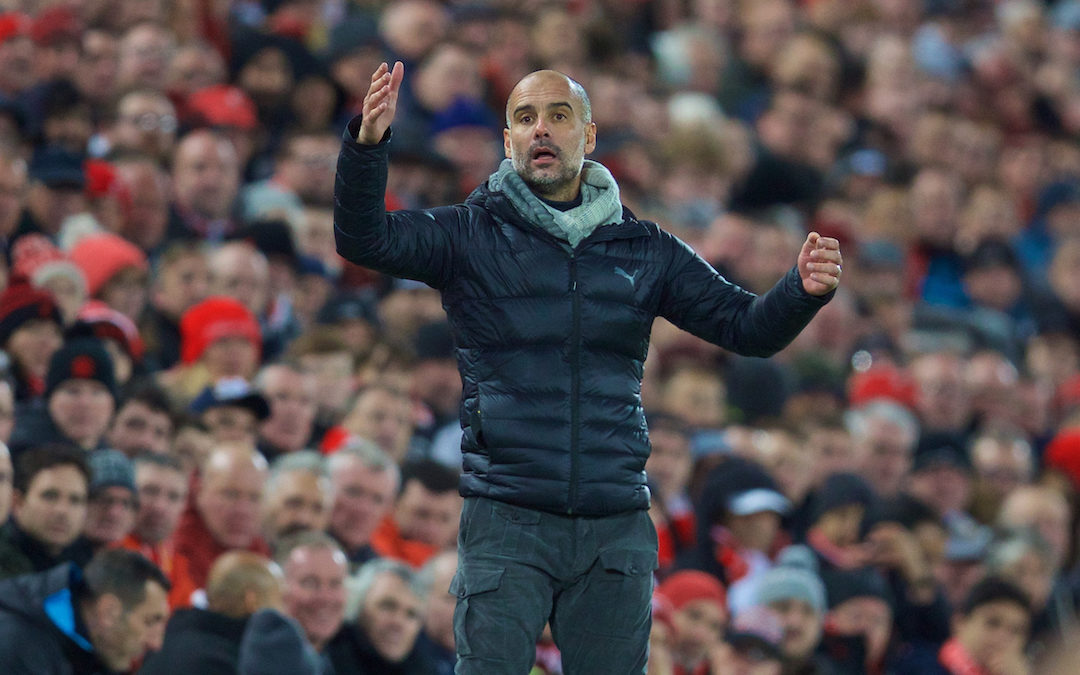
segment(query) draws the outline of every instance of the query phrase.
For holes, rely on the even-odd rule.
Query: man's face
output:
[[[504,155],[511,160],[515,170],[529,187],[541,196],[564,197],[567,201],[576,197],[584,156],[594,150],[596,138],[595,124],[584,120],[583,102],[571,89],[566,77],[546,71],[528,76],[515,87],[507,102],[509,128],[504,130]]]
[[[727,623],[727,613],[721,605],[709,600],[692,600],[673,613],[672,622],[675,628],[674,651],[678,658],[687,663],[698,663],[704,658],[709,649],[720,641]]]
[[[176,319],[186,310],[206,298],[209,292],[209,269],[205,257],[195,252],[178,258],[162,268],[157,276],[157,285],[153,295],[154,305]]]
[[[371,440],[396,461],[403,459],[412,431],[409,400],[382,389],[372,389],[361,394],[344,423],[347,430],[359,436]]]
[[[983,668],[991,667],[1003,656],[1022,652],[1029,628],[1029,616],[1021,607],[1010,601],[1001,600],[980,605],[967,616],[957,620],[956,634],[959,641]]]
[[[412,650],[422,625],[423,608],[422,602],[398,575],[391,573],[383,573],[375,579],[362,607],[358,622],[379,655],[394,664],[403,661]]]
[[[343,621],[346,595],[345,582],[347,562],[341,553],[331,548],[301,546],[292,551],[284,567],[285,581],[284,606],[287,613],[301,624],[309,641],[316,649],[320,649],[337,633]]]
[[[784,630],[781,648],[785,656],[791,659],[801,661],[812,655],[822,636],[823,620],[808,603],[798,599],[786,598],[772,603],[769,605],[780,617]]]
[[[13,512],[17,525],[32,537],[45,545],[55,554],[74,542],[83,530],[87,513],[87,479],[76,467],[69,465],[59,465],[41,471],[35,475],[24,496],[16,493]]]
[[[64,343],[60,328],[56,322],[50,319],[34,319],[24,323],[12,333],[4,348],[16,363],[33,375],[44,378],[47,373],[49,362],[52,356]]]
[[[887,647],[892,629],[892,615],[889,606],[881,599],[866,596],[849,599],[829,612],[829,619],[839,634],[849,636],[863,636],[866,640],[868,664],[879,662]]]
[[[355,391],[356,387],[356,380],[354,376],[354,358],[347,350],[325,354],[310,354],[301,356],[299,360],[303,369],[317,379],[316,396],[320,412],[329,415],[338,414]]]
[[[202,420],[216,442],[250,442],[255,438],[256,432],[257,419],[254,413],[246,408],[232,405],[224,405],[211,408],[203,413]]]
[[[229,336],[214,341],[207,347],[202,356],[201,361],[215,380],[231,377],[240,377],[249,380],[253,375],[258,363],[259,352],[257,348],[251,341],[244,337]]]
[[[139,499],[138,511],[136,515],[135,531],[142,540],[148,543],[158,543],[168,538],[175,532],[186,504],[187,490],[187,481],[184,474],[169,467],[140,462],[136,464],[135,478]]]
[[[388,469],[375,469],[365,466],[358,460],[350,459],[339,464],[332,464],[331,482],[333,502],[330,520],[330,531],[349,551],[353,551],[369,543],[372,534],[392,506],[397,486],[394,472]]]
[[[107,435],[110,446],[131,457],[142,451],[148,451],[158,454],[167,454],[171,443],[172,424],[170,416],[166,412],[154,410],[142,402],[135,400],[127,403],[119,410]]]
[[[173,172],[173,185],[178,205],[191,210],[205,218],[215,219],[228,217],[237,193],[240,177],[239,160],[235,151],[229,142],[211,135],[197,132],[183,139],[177,148]]]
[[[247,548],[258,534],[259,522],[259,508],[262,501],[265,479],[265,471],[246,461],[238,461],[227,469],[222,469],[204,476],[204,481],[200,488],[197,503],[201,516],[217,543],[229,548]]]
[[[13,468],[9,451],[6,449],[0,449],[0,522],[6,523],[11,510],[13,494]]]
[[[119,541],[130,533],[135,524],[136,504],[136,496],[128,488],[117,486],[110,486],[96,492],[89,500],[84,534],[90,541],[111,544]]]
[[[646,471],[650,478],[655,480],[662,496],[669,499],[685,494],[692,467],[692,460],[688,438],[684,434],[666,429],[651,430],[649,435],[652,451],[646,463]]]
[[[317,408],[316,391],[317,383],[314,377],[296,372],[290,368],[278,367],[268,372],[262,391],[270,405],[272,415],[260,425],[260,435],[271,443],[287,452],[303,449],[311,436]]]
[[[766,553],[772,546],[780,526],[780,517],[777,513],[770,511],[763,511],[745,515],[729,515],[727,526],[740,547]]]
[[[160,158],[167,157],[174,144],[178,127],[176,112],[172,104],[166,97],[139,92],[135,92],[124,97],[119,104],[117,121],[112,131],[114,143],[118,149],[138,151],[151,157]]]
[[[147,652],[159,650],[162,645],[165,627],[169,614],[166,590],[159,584],[152,581],[146,581],[146,597],[142,603],[113,617],[101,624],[102,628],[92,641],[94,650],[111,670],[127,672],[134,662],[142,658]],[[110,598],[118,604],[116,596],[105,595],[96,602],[100,603]]]
[[[48,400],[48,410],[50,416],[64,435],[84,447],[91,447],[97,444],[106,431],[112,416],[115,403],[110,391],[98,381],[85,379],[69,379],[59,385]]]
[[[327,481],[308,471],[291,471],[282,474],[275,480],[273,491],[267,494],[265,516],[265,531],[272,540],[303,530],[324,530],[328,520],[328,496],[329,486]]]
[[[879,495],[887,497],[896,495],[901,488],[904,480],[911,468],[914,439],[905,434],[901,427],[883,419],[871,419],[868,423],[868,433],[859,443],[863,466],[861,473]]]
[[[416,479],[407,482],[395,508],[395,519],[402,535],[406,538],[420,541],[440,549],[450,546],[456,539],[462,503],[462,499],[455,490],[439,493],[429,491]]]
[[[425,634],[436,643],[451,651],[456,647],[453,630],[453,616],[456,605],[456,596],[448,591],[456,571],[456,555],[451,553],[437,559],[435,570],[429,590],[425,609],[424,628]]]

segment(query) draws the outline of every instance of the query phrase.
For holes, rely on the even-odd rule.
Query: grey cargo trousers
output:
[[[657,565],[657,534],[646,510],[599,518],[561,516],[478,497],[466,498],[461,517],[458,570],[449,591],[457,596],[454,624],[457,658],[456,675],[527,675],[534,663],[536,642],[549,621],[554,639],[561,652],[565,675],[644,675],[648,656],[653,575]]]

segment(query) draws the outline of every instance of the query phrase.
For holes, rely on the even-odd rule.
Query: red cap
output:
[[[851,407],[858,407],[876,399],[885,398],[901,404],[912,410],[915,408],[917,389],[916,383],[906,372],[892,365],[885,364],[874,366],[865,371],[852,374],[848,381],[848,400]]]
[[[206,87],[192,94],[187,101],[187,109],[194,117],[198,118],[206,125],[218,127],[233,127],[248,131],[255,129],[258,123],[255,105],[243,90],[231,85],[219,84]]]
[[[62,5],[55,5],[40,12],[33,20],[30,34],[35,43],[44,46],[54,44],[64,39],[78,41],[83,31],[81,23],[75,13],[67,7]]]
[[[12,38],[23,36],[29,36],[32,24],[32,20],[27,15],[17,12],[7,12],[0,15],[0,45]]]
[[[1060,471],[1068,477],[1075,488],[1080,488],[1080,427],[1069,427],[1061,430],[1048,444],[1044,453],[1044,463],[1046,467]]]
[[[184,313],[180,321],[181,341],[181,359],[186,365],[196,362],[213,342],[227,337],[240,337],[248,339],[255,347],[257,351],[261,350],[261,331],[254,315],[240,302],[232,298],[224,296],[212,296],[193,306]]]
[[[673,574],[663,581],[657,589],[658,593],[668,600],[675,611],[681,610],[688,603],[697,600],[708,600],[721,607],[726,615],[727,609],[726,591],[722,583],[715,577],[705,572],[693,570],[683,570]]]
[[[86,279],[88,292],[93,298],[108,281],[125,268],[133,267],[143,271],[149,270],[146,255],[138,247],[119,236],[111,233],[92,234],[79,240],[70,252],[69,257],[83,272]]]

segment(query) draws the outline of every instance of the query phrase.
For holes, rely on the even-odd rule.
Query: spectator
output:
[[[334,540],[321,532],[306,531],[296,533],[280,542],[276,558],[285,574],[284,611],[301,625],[310,645],[318,652],[326,654],[326,658],[333,661],[330,644],[336,638],[343,624],[346,601],[347,562],[342,551]]]
[[[114,375],[118,388],[124,389],[136,374],[142,372],[142,358],[144,351],[144,346],[135,323],[129,317],[97,300],[93,300],[82,305],[68,333],[69,338],[87,336],[96,337],[101,340],[114,364]]]
[[[374,672],[398,675],[426,675],[432,672],[432,666],[415,646],[423,624],[423,604],[428,590],[421,585],[416,572],[403,563],[392,560],[373,560],[361,567],[349,591],[348,607],[346,611],[347,623],[339,635],[328,648],[328,655],[336,672]]]
[[[1070,509],[1066,500],[1060,493],[1049,487],[1033,485],[1019,487],[1008,496],[1002,506],[998,516],[997,525],[1008,528],[1030,528],[1038,532],[1048,544],[1052,552],[1052,567],[1055,577],[1064,571],[1068,561],[1068,555],[1072,545],[1072,536],[1070,526]]]
[[[462,500],[458,493],[458,472],[431,460],[407,462],[401,469],[401,487],[391,514],[385,517],[381,525],[372,535],[371,546],[381,556],[397,559],[419,568],[436,553],[452,546],[456,540]]]
[[[189,559],[177,551],[176,533],[187,501],[188,489],[187,475],[179,461],[170,455],[145,452],[134,457],[135,482],[138,498],[134,528],[120,545],[125,548],[136,551],[156,564],[170,580],[169,604],[172,609],[189,606],[197,587],[191,577]]]
[[[138,247],[117,235],[109,233],[86,235],[69,252],[72,261],[83,271],[90,297],[102,300],[105,304],[134,321],[140,317],[146,303],[146,285],[148,278],[148,264],[145,255]]]
[[[149,256],[156,258],[164,248],[168,214],[169,176],[152,157],[137,155],[118,158],[114,161],[119,180],[129,188],[131,195],[130,207],[117,233],[138,247]],[[153,288],[153,282],[148,290]]]
[[[917,453],[911,467],[907,480],[906,492],[930,506],[942,517],[951,513],[968,511],[973,489],[973,479],[971,461],[965,449],[949,444],[944,444],[936,447],[922,448]]]
[[[372,546],[372,537],[393,507],[400,483],[399,469],[384,452],[371,442],[354,439],[328,457],[328,464],[333,498],[328,532],[342,545],[351,565],[358,566],[375,557],[376,553]]]
[[[710,654],[722,641],[728,623],[727,597],[724,588],[715,577],[700,571],[680,571],[671,575],[658,586],[656,592],[669,602],[672,610],[671,622],[674,630],[670,643],[676,673],[690,675],[709,672],[708,659]]]
[[[862,569],[849,571],[834,571],[823,574],[829,608],[825,618],[826,633],[823,639],[825,654],[844,672],[874,672],[887,666],[890,657],[889,646],[893,631],[893,597],[884,580],[874,569]]]
[[[141,387],[128,394],[118,408],[106,437],[109,446],[122,452],[132,459],[141,453],[168,454],[175,429],[172,408],[164,391],[150,384]]]
[[[433,665],[432,675],[452,675],[456,662],[455,642],[453,630],[453,617],[457,596],[449,592],[457,567],[457,551],[446,551],[435,555],[421,569],[419,575],[422,585],[428,590],[424,605],[424,619],[423,628],[418,640],[418,649]]]
[[[175,145],[179,125],[175,107],[168,97],[156,89],[135,89],[125,94],[118,102],[116,120],[107,132],[111,152],[119,156],[128,153],[137,153],[152,159],[159,164],[165,164],[170,158]]]
[[[349,411],[341,422],[342,428],[350,434],[373,441],[396,462],[403,462],[408,451],[414,428],[411,416],[411,402],[408,396],[391,386],[374,383],[365,387],[358,392]]]
[[[12,510],[14,469],[10,452],[5,443],[0,445],[0,528],[6,525]]]
[[[356,390],[355,358],[344,341],[334,335],[332,330],[324,327],[316,327],[303,333],[292,343],[287,358],[298,363],[305,373],[313,375],[317,381],[316,394],[316,414],[313,426],[313,439],[321,439],[326,431],[343,416]]]
[[[167,236],[171,239],[198,237],[218,243],[236,229],[233,211],[241,176],[241,168],[235,147],[224,137],[205,128],[186,134],[178,143],[175,150],[172,174],[172,187],[175,199]]]
[[[53,354],[46,379],[44,392],[45,408],[18,416],[12,438],[12,446],[16,453],[32,446],[53,442],[73,444],[87,451],[104,447],[104,438],[115,408],[116,388],[112,362],[100,341],[92,338],[82,338],[69,342]]]
[[[300,626],[293,620],[274,609],[266,608],[257,611],[251,618],[244,632],[241,644],[240,657],[237,673],[241,675],[318,675],[323,672],[318,656],[305,639]]]
[[[148,354],[153,366],[159,369],[168,369],[177,363],[181,356],[181,319],[187,310],[205,299],[209,288],[209,274],[202,244],[187,242],[177,242],[166,247],[158,260],[150,289],[149,300],[144,317],[140,320],[140,330],[147,345]]]
[[[763,577],[757,587],[756,604],[768,607],[777,613],[783,627],[783,638],[780,644],[785,672],[795,672],[809,674],[830,672],[831,664],[816,653],[823,633],[826,604],[825,590],[817,571],[817,566],[809,549],[799,546],[785,548],[778,557],[778,564]]]
[[[203,464],[193,503],[184,514],[176,534],[176,550],[189,559],[191,576],[197,587],[204,588],[210,567],[219,556],[229,550],[246,550],[262,554],[269,553],[266,544],[259,536],[259,507],[263,498],[267,472],[266,461],[249,445],[241,443],[218,444]]]
[[[1031,482],[1034,472],[1034,459],[1031,444],[1020,432],[1009,429],[998,430],[991,428],[984,428],[974,434],[971,443],[970,452],[975,478],[972,501],[972,515],[985,524],[995,522],[1004,499],[1016,489]]]
[[[755,675],[780,675],[783,663],[782,643],[784,630],[779,617],[773,610],[763,607],[752,607],[734,616],[723,642],[710,656],[710,664],[715,672],[722,672],[727,667],[733,668],[735,672],[749,672]]]
[[[15,236],[37,232],[54,239],[58,236],[62,225],[68,217],[86,211],[88,204],[83,192],[86,185],[86,178],[82,164],[84,158],[60,147],[41,147],[34,152],[29,165],[30,189],[26,201],[27,209]]]
[[[191,412],[197,415],[215,442],[240,442],[254,444],[257,439],[258,424],[270,416],[269,404],[264,397],[247,383],[242,377],[228,377],[217,381],[213,386],[209,386],[197,397],[193,400],[189,408]]]
[[[79,573],[78,568],[69,563],[39,573],[5,581],[0,587],[0,658],[11,675],[29,675],[50,672],[128,672],[147,652],[161,649],[168,610],[166,599],[169,583],[158,568],[141,556],[131,551],[110,549],[101,552]]]
[[[133,531],[138,504],[138,494],[135,482],[134,469],[129,459],[118,450],[102,449],[89,454],[90,481],[88,488],[88,501],[87,516],[83,534],[94,549],[119,544]]]
[[[314,451],[301,451],[278,457],[272,464],[266,485],[263,509],[263,530],[265,538],[275,550],[282,539],[298,532],[309,531],[323,532],[326,528],[330,514],[330,484],[324,458]]]
[[[871,485],[877,495],[884,498],[894,497],[899,493],[912,465],[915,449],[919,436],[919,425],[914,416],[900,404],[884,400],[877,400],[851,411],[848,416],[846,422],[856,449],[857,472]]]
[[[317,399],[319,383],[315,375],[305,372],[298,364],[287,362],[266,365],[255,378],[255,386],[269,402],[270,415],[259,425],[260,451],[269,458],[299,451],[307,447],[312,440],[317,409]]]
[[[11,520],[4,525],[0,539],[0,578],[35,572],[42,572],[64,561],[85,563],[90,557],[88,548],[76,544],[86,521],[88,487],[90,475],[83,453],[66,446],[45,446],[27,452],[17,458]]]
[[[862,545],[864,519],[876,500],[876,496],[869,484],[857,475],[848,473],[837,473],[826,478],[824,484],[815,494],[812,504],[812,514],[806,538],[807,543],[818,556],[821,569],[855,569],[865,566],[868,562],[866,547]]]
[[[651,452],[646,464],[646,470],[655,493],[654,501],[650,511],[656,524],[659,543],[659,563],[662,571],[674,564],[676,556],[693,547],[696,525],[693,508],[688,491],[693,463],[691,454],[689,428],[676,417],[661,413],[649,415]]]
[[[48,292],[32,288],[29,284],[16,281],[8,286],[0,297],[0,346],[10,357],[12,364],[12,374],[15,379],[15,399],[20,403],[38,398],[43,394],[50,361],[55,352],[63,345],[61,328],[62,320],[56,302]]]
[[[206,608],[187,608],[176,611],[167,623],[162,649],[148,657],[139,672],[145,675],[181,675],[195,672],[207,675],[232,675],[237,672],[243,635],[253,613],[264,608],[280,608],[282,604],[282,571],[268,559],[250,552],[230,552],[220,557],[209,571],[206,590]]]

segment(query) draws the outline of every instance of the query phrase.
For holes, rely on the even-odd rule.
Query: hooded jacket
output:
[[[78,589],[82,573],[75,564],[67,563],[41,573],[25,575],[0,582],[0,670],[7,675],[109,675],[113,673],[99,661],[89,640],[77,632],[76,626],[81,622],[77,615]]]
[[[648,508],[650,501],[644,469],[650,449],[641,397],[641,380],[653,321],[658,315],[700,337],[736,353],[768,357],[788,344],[831,296],[814,297],[806,293],[794,268],[768,293],[759,297],[728,282],[682,241],[624,208],[621,221],[600,226],[575,247],[522,218],[505,195],[482,185],[462,204],[419,211],[384,211],[388,137],[373,147],[354,142],[358,119],[350,123],[339,159],[335,188],[335,230],[338,252],[349,261],[387,274],[421,281],[441,291],[454,338],[463,387],[461,408],[463,470],[459,489],[463,496],[479,496],[564,515],[601,516]]]

